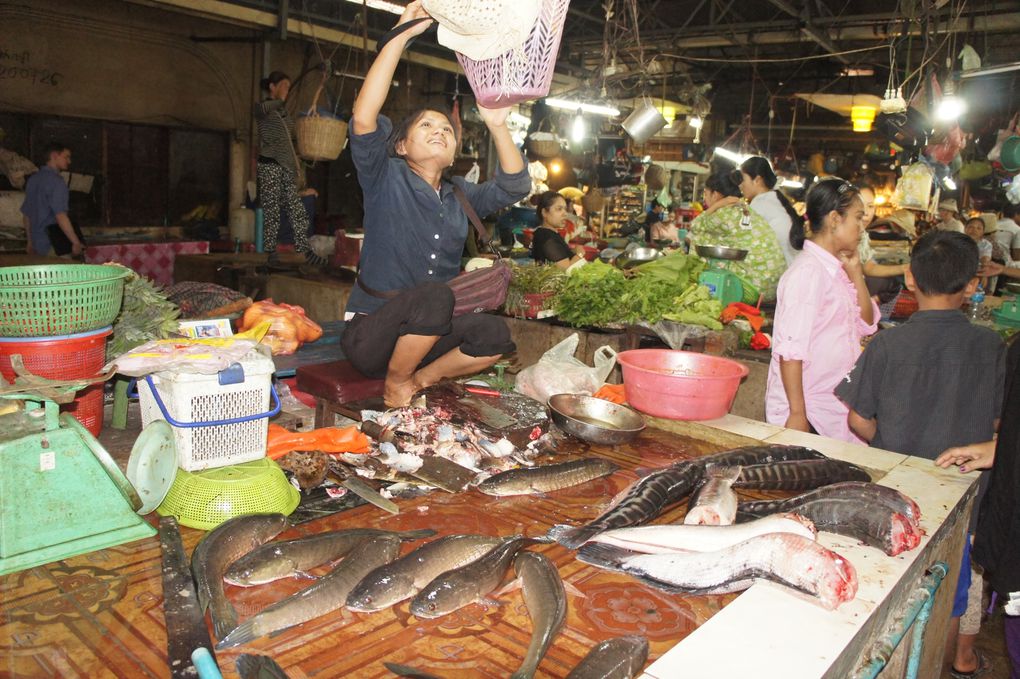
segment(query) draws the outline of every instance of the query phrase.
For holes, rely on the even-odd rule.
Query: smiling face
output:
[[[543,225],[556,229],[562,227],[565,218],[567,214],[566,202],[564,198],[554,199],[551,205],[542,211],[542,217]]]
[[[425,110],[408,128],[406,136],[395,144],[394,149],[397,154],[414,163],[434,162],[444,169],[453,164],[457,143],[455,131],[447,116],[437,111]]]

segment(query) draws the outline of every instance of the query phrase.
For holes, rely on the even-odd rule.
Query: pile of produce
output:
[[[264,322],[270,323],[270,327],[262,342],[271,347],[273,355],[282,355],[293,354],[302,344],[318,340],[322,335],[322,328],[306,316],[303,307],[283,303],[275,304],[271,298],[253,304],[246,309],[239,327],[239,332],[247,331]]]
[[[159,339],[165,339],[178,331],[180,311],[176,304],[169,301],[165,293],[149,279],[133,272],[125,284],[121,311],[113,326],[113,333],[107,345],[107,360],[112,360],[149,341]]]
[[[575,326],[603,326],[622,323],[634,323],[642,321],[654,323],[664,319],[704,326],[717,330],[722,328],[719,318],[722,308],[719,302],[711,298],[708,289],[698,283],[698,278],[705,266],[704,260],[678,251],[634,269],[632,274],[626,274],[613,266],[596,261],[576,271],[566,280],[556,298],[556,310],[561,319]]]
[[[535,295],[547,295],[551,297],[558,293],[567,279],[566,272],[554,264],[534,264],[526,266],[513,265],[511,278],[508,288],[504,309],[509,315],[520,316],[528,316],[530,304],[526,296]],[[544,307],[549,302],[543,302]]]

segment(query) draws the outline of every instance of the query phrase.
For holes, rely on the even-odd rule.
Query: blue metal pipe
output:
[[[949,571],[948,564],[940,561],[932,565],[909,598],[901,621],[875,642],[871,656],[853,675],[853,679],[874,679],[885,667],[904,637],[916,623],[908,661],[906,679],[916,679],[922,654],[924,633],[934,602],[936,592]]]

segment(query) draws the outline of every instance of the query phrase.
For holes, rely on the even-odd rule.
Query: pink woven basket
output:
[[[542,98],[549,92],[565,20],[570,0],[543,0],[540,15],[527,40],[521,48],[513,50],[494,58],[477,61],[471,59],[458,52],[457,56],[479,105],[488,108],[506,107],[521,102]]]

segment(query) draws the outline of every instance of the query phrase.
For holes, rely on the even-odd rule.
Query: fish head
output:
[[[354,588],[348,597],[346,605],[349,610],[361,612],[373,612],[387,608],[413,595],[415,591],[413,573],[394,572],[389,570],[376,576],[371,573]]]
[[[447,581],[442,581],[431,585],[414,597],[410,606],[410,612],[416,617],[422,619],[429,619],[439,617],[454,611],[469,602],[464,599],[471,595],[463,591],[464,587],[458,587]]]

